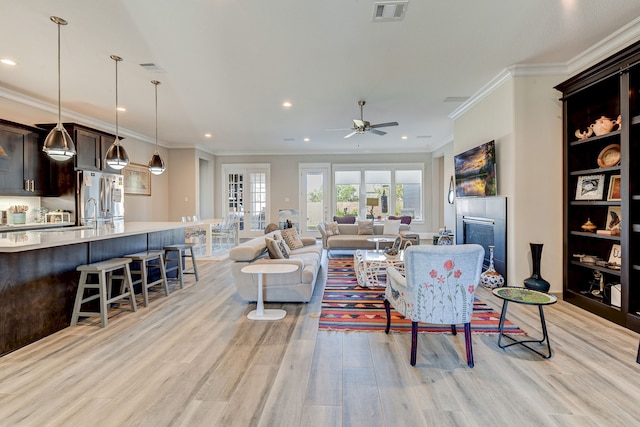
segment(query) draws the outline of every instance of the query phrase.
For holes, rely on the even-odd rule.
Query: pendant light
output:
[[[454,178],[452,175],[450,179],[449,190],[447,194],[447,199],[449,204],[453,204],[455,200],[454,182]]]
[[[155,145],[156,143],[155,151],[148,164],[148,167],[151,173],[155,175],[160,175],[165,171],[166,167],[164,162],[161,158],[158,149],[158,122],[157,118],[158,114],[157,101],[157,86],[161,83],[155,79],[150,82],[154,85],[155,93]]]
[[[62,125],[61,120],[61,100],[60,67],[60,25],[67,25],[67,21],[61,18],[51,15],[50,20],[56,24],[58,29],[58,121],[56,127],[50,131],[44,141],[43,150],[51,159],[58,161],[65,161],[73,157],[76,153],[75,145],[70,135]]]
[[[116,119],[115,123],[116,127],[116,133],[115,140],[106,153],[105,160],[108,166],[116,170],[120,170],[127,166],[129,162],[129,158],[124,148],[120,144],[118,118],[118,62],[122,61],[121,57],[115,55],[111,55],[110,58],[114,60],[115,64],[116,85],[115,88],[116,114]]]

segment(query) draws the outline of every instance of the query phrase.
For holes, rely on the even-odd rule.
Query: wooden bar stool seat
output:
[[[130,269],[131,274],[140,277],[132,282],[134,289],[137,284],[141,285],[144,306],[148,307],[148,289],[155,286],[161,286],[166,296],[169,296],[169,291],[167,278],[165,270],[164,253],[162,250],[150,250],[127,255],[123,257],[131,259],[132,263]],[[156,280],[150,281],[149,276],[153,270],[159,271],[159,276]],[[137,268],[133,268],[134,262]]]
[[[195,280],[198,281],[199,277],[196,260],[193,248],[193,244],[185,243],[181,244],[169,245],[164,247],[165,263],[165,270],[169,281],[170,280],[177,280],[180,284],[180,289],[184,288],[184,274],[195,274]],[[186,266],[186,258],[191,258],[191,267]],[[173,271],[176,271],[175,278],[171,277]]]
[[[101,316],[101,327],[106,328],[108,324],[108,309],[109,305],[124,298],[128,298],[132,311],[137,311],[129,266],[131,262],[131,258],[116,258],[90,264],[78,266],[77,269],[81,274],[71,319],[71,326],[76,325],[79,317]],[[82,304],[99,299],[98,311],[82,311]],[[114,278],[122,281],[119,294],[115,296],[111,297],[111,290]],[[85,289],[96,289],[97,293],[89,295],[85,297]],[[97,275],[97,283],[89,283],[89,278]],[[122,274],[114,274],[121,270]]]

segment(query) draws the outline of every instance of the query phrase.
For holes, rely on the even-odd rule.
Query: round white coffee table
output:
[[[298,269],[298,265],[286,264],[258,264],[254,263],[246,266],[241,269],[241,272],[251,274],[258,274],[258,292],[256,309],[251,311],[247,316],[250,320],[282,320],[286,315],[286,311],[281,309],[264,309],[263,292],[263,284],[268,274],[281,274],[293,272]]]

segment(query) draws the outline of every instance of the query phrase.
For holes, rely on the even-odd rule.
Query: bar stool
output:
[[[79,316],[90,316],[99,315],[101,318],[101,326],[106,329],[107,326],[108,308],[111,303],[118,301],[124,298],[128,298],[132,311],[136,312],[137,310],[129,266],[131,262],[131,258],[116,258],[90,264],[78,266],[76,270],[81,272],[79,283],[71,319],[71,326],[76,326]],[[81,311],[82,304],[94,300],[99,298],[99,311],[95,312],[87,311]],[[111,290],[114,279],[121,279],[122,283],[119,294],[111,298]],[[84,293],[85,289],[97,289],[98,293],[84,297]],[[88,283],[89,275],[96,275],[98,283]],[[113,274],[119,270],[123,270],[123,274]]]
[[[199,278],[196,260],[193,248],[193,244],[187,243],[183,244],[168,245],[164,247],[165,263],[165,271],[168,278],[167,280],[175,280],[179,281],[181,290],[184,288],[184,274],[194,274],[197,282]],[[187,257],[191,257],[192,266],[187,269],[185,260]],[[176,270],[176,278],[169,277],[169,273]],[[170,263],[176,263],[176,266],[170,266]]]
[[[144,307],[148,307],[148,288],[155,286],[161,286],[167,296],[169,295],[169,291],[164,261],[164,252],[161,250],[151,250],[127,255],[123,257],[131,259],[132,263],[136,263],[139,267],[138,269],[129,268],[132,275],[140,275],[139,279],[132,281],[132,287],[141,283]],[[160,277],[154,281],[149,282],[149,273],[154,269],[159,271]]]

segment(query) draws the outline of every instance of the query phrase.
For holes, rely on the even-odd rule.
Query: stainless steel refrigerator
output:
[[[77,171],[78,184],[77,205],[77,216],[79,225],[101,226],[107,224],[120,225],[124,223],[124,177],[119,174],[107,173],[92,171]]]

